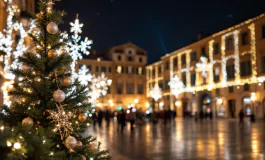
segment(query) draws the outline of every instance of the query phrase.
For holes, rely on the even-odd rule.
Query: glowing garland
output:
[[[3,100],[4,105],[6,105],[10,107],[11,103],[10,97],[9,97],[7,89],[11,87],[10,86],[15,78],[15,77],[10,71],[11,68],[20,68],[21,66],[22,65],[18,63],[18,57],[22,55],[28,48],[24,43],[24,41],[28,34],[35,26],[34,21],[30,21],[30,27],[26,32],[21,22],[13,22],[13,19],[15,15],[15,12],[20,12],[20,10],[16,6],[12,4],[12,0],[5,0],[6,5],[7,3],[7,8],[6,13],[7,11],[6,29],[4,29],[4,33],[0,32],[0,50],[4,52],[5,54],[3,61],[4,59],[4,67],[3,72],[0,72],[7,81],[2,85],[3,95],[4,99]],[[20,34],[20,38],[16,44],[15,39],[13,39],[13,35],[14,31]],[[15,43],[15,48],[14,46]]]
[[[171,89],[171,93],[177,98],[178,98],[178,96],[182,91],[185,86],[183,82],[181,81],[177,75],[175,75],[168,84],[169,85]]]
[[[211,90],[217,88],[229,86],[234,85],[242,85],[246,83],[250,84],[265,81],[265,76],[257,77],[256,54],[256,49],[255,28],[255,24],[253,23],[248,26],[251,34],[251,47],[250,51],[245,51],[241,53],[241,55],[250,54],[251,54],[252,76],[251,78],[247,78],[241,79],[240,76],[240,62],[239,43],[238,45],[239,39],[239,30],[236,30],[225,34],[225,35],[221,36],[221,60],[214,60],[213,57],[213,46],[214,40],[209,41],[209,55],[210,63],[211,64],[213,69],[213,65],[217,63],[221,63],[221,70],[222,74],[221,81],[222,82],[213,84],[213,73],[209,72],[210,79],[209,80],[210,83],[206,85],[200,85],[198,80],[196,80],[196,86],[194,87],[188,87],[188,86],[183,89],[182,92],[189,92],[207,90]],[[174,52],[172,56],[173,58],[177,56],[178,58],[178,71],[174,72],[174,70],[172,66],[170,72],[174,73],[176,73],[180,77],[182,72],[188,72],[195,69],[197,76],[199,71],[202,71],[202,67],[196,66],[196,68],[191,67],[187,67],[190,66],[190,61],[188,61],[188,55],[187,58],[186,64],[187,68],[180,68],[182,67],[181,60],[181,56],[184,52],[188,53],[187,49],[186,51],[180,53]],[[232,58],[235,60],[235,80],[233,81],[227,81],[227,74],[226,67],[227,61]],[[226,56],[226,52],[225,43],[226,37],[231,36],[229,35],[233,35],[234,43],[234,54],[232,55]],[[150,79],[148,76],[148,80],[149,79],[147,83],[152,81],[152,75]],[[152,69],[152,66],[148,66],[148,69]],[[170,76],[171,80],[172,80],[173,76]],[[172,59],[170,62],[173,63]],[[171,55],[166,55],[169,56]]]

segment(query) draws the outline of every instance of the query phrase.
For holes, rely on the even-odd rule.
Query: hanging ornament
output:
[[[50,50],[48,53],[48,57],[51,58],[55,58],[56,56],[56,51],[54,50]]]
[[[30,70],[30,67],[26,65],[22,65],[22,70],[25,72]]]
[[[56,34],[59,30],[57,24],[53,23],[55,22],[50,22],[47,26],[46,28],[48,33],[52,34]]]
[[[90,151],[95,152],[97,150],[97,146],[93,143],[89,144],[89,147]]]
[[[80,115],[79,113],[78,120],[81,122],[85,122],[87,119],[87,115],[85,113],[81,113]]]
[[[69,77],[65,77],[63,80],[62,85],[65,87],[70,87],[72,84],[72,79]]]
[[[32,118],[28,117],[26,119],[25,117],[22,121],[22,125],[25,126],[33,126],[33,122],[34,123]]]
[[[66,148],[70,149],[68,150],[72,150],[77,146],[77,142],[76,138],[72,137],[73,136],[68,136],[65,141],[65,144]]]
[[[36,77],[35,76],[34,81],[39,82],[41,81],[41,78],[40,77]]]
[[[56,102],[60,103],[64,101],[65,99],[65,93],[61,90],[59,89],[53,93],[53,98]]]
[[[80,147],[82,146],[82,142],[81,141],[77,141],[77,145],[75,146]]]
[[[82,160],[86,160],[86,157],[83,155],[81,155],[81,158]]]

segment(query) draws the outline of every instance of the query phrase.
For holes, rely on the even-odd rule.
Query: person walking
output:
[[[98,120],[98,124],[100,128],[102,125],[103,114],[104,114],[102,110],[100,108],[98,112],[98,118],[97,116]]]
[[[121,130],[122,134],[124,129],[124,128],[126,124],[126,114],[124,110],[122,109],[120,112],[120,117],[119,115],[120,121],[120,125],[119,123]]]
[[[130,119],[131,131],[134,131],[134,128],[136,117],[135,111],[134,113],[131,107],[130,109],[130,112],[128,116],[129,121]]]
[[[108,128],[109,127],[111,115],[110,111],[107,109],[106,109],[105,113],[104,116],[105,114],[105,118],[106,122]]]
[[[93,112],[92,117],[93,123],[93,127],[96,127],[97,119],[97,113],[95,112]]]
[[[239,113],[239,124],[242,125],[244,124],[244,112],[242,108]]]

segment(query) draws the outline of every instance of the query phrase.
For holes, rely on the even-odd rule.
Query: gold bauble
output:
[[[65,87],[70,87],[72,84],[72,79],[69,77],[65,77],[62,82],[62,85]]]
[[[59,103],[63,102],[65,98],[65,93],[61,90],[59,89],[53,93],[53,97],[54,101],[58,102]]]
[[[48,33],[52,34],[56,34],[59,30],[57,24],[53,22],[50,22],[47,26],[46,28]]]
[[[86,157],[83,155],[81,155],[82,160],[86,160]]]
[[[82,142],[81,141],[77,141],[77,145],[75,146],[80,147],[82,146]]]
[[[90,144],[89,145],[89,149],[90,151],[94,152],[98,149],[97,148],[96,144],[92,143]]]
[[[77,146],[77,142],[76,138],[72,137],[73,136],[68,136],[65,141],[65,144],[66,148],[70,149],[68,150],[72,150]]]
[[[86,122],[87,118],[87,115],[85,113],[81,113],[80,115],[79,113],[78,120],[81,122]]]
[[[36,77],[35,76],[34,81],[39,82],[41,81],[41,78],[40,77]]]
[[[51,58],[57,57],[56,56],[56,51],[54,50],[50,50],[48,53],[48,57]]]
[[[33,126],[34,123],[32,118],[28,117],[26,119],[25,117],[22,121],[22,125],[25,126]]]
[[[26,65],[22,65],[22,70],[25,72],[30,70],[30,67]]]

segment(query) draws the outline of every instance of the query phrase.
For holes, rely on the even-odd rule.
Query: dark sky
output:
[[[79,15],[79,19],[84,25],[82,36],[87,36],[94,41],[92,49],[102,52],[112,46],[124,43],[130,41],[143,48],[148,52],[149,64],[159,60],[161,56],[171,52],[191,43],[196,40],[198,31],[202,31],[206,34],[214,33],[240,22],[258,15],[265,12],[265,0],[62,0],[62,2],[57,2],[55,8],[65,10],[68,14],[64,19],[65,23],[64,26],[59,26],[63,29],[69,29],[69,22],[74,20],[77,12]]]

